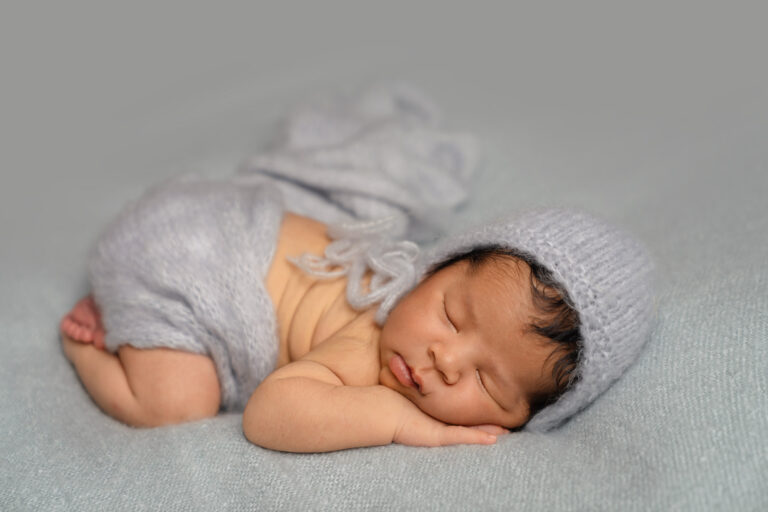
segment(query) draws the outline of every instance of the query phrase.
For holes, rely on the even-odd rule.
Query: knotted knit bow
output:
[[[391,235],[402,231],[402,223],[407,220],[396,215],[375,220],[342,223],[329,226],[328,235],[335,240],[327,246],[322,257],[308,252],[296,258],[288,258],[291,262],[308,274],[323,279],[333,279],[346,275],[348,280],[346,290],[347,301],[353,308],[361,310],[380,302],[375,318],[379,326],[383,324],[389,312],[404,291],[415,286],[417,279],[415,262],[419,254],[419,248],[415,243],[405,240],[394,240]],[[373,274],[368,285],[364,286],[363,280],[369,269]]]

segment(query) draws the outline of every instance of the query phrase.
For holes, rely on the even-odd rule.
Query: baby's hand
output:
[[[498,435],[505,434],[507,430],[497,425],[481,425],[470,427],[451,425],[446,424],[429,416],[409,401],[410,407],[405,407],[397,430],[393,439],[396,443],[413,446],[440,446],[456,444],[494,444]]]

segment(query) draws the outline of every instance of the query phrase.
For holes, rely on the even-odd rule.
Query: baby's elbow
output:
[[[281,398],[284,393],[284,382],[268,378],[258,386],[249,399],[244,410],[242,420],[242,428],[246,439],[252,443],[265,448],[276,449],[284,435],[287,428],[286,421],[286,415],[285,400]]]

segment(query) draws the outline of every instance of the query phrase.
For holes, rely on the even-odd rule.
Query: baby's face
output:
[[[549,357],[553,350],[553,343],[527,331],[535,314],[530,289],[530,269],[525,263],[509,260],[491,260],[472,271],[468,262],[462,261],[441,270],[421,283],[397,304],[381,330],[380,345],[381,371],[378,379],[382,384],[403,394],[426,413],[446,423],[462,425],[497,424],[511,429],[528,421],[531,402],[537,394],[555,391],[555,383],[551,376],[556,357]]]

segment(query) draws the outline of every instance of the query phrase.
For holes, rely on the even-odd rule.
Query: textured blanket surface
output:
[[[226,8],[132,2],[115,11],[72,2],[41,9],[35,4],[20,4],[3,17],[4,59],[0,207],[0,507],[4,510],[570,510],[643,511],[768,510],[768,200],[768,71],[761,63],[767,42],[764,7],[643,2],[632,5],[567,3],[554,10],[546,3],[454,7],[442,2],[394,2],[359,7],[306,3],[299,18],[293,6],[237,12]],[[624,379],[562,428],[548,434],[514,433],[490,447],[467,446],[427,449],[394,445],[319,455],[288,455],[251,446],[242,435],[238,413],[169,428],[142,430],[126,427],[103,415],[88,397],[62,353],[57,334],[57,321],[87,290],[86,256],[107,222],[152,184],[185,171],[230,177],[239,163],[261,152],[279,117],[310,94],[368,83],[371,77],[407,78],[435,97],[449,123],[478,135],[486,166],[470,183],[465,209],[443,220],[455,230],[513,208],[559,205],[588,209],[629,229],[649,245],[659,271],[658,319],[650,342]]]

